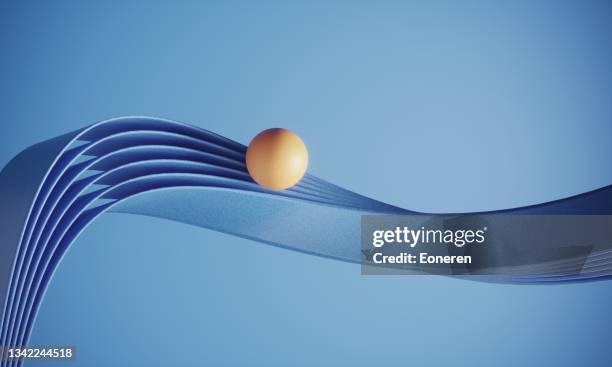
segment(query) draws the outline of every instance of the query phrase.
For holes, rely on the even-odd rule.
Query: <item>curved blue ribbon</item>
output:
[[[26,345],[44,293],[61,259],[74,240],[92,220],[106,211],[140,214],[164,218],[192,224],[294,250],[351,262],[360,262],[360,223],[362,214],[409,214],[413,212],[373,200],[341,188],[311,175],[306,175],[300,183],[289,190],[272,191],[255,184],[247,173],[244,161],[246,146],[202,129],[171,121],[151,118],[121,118],[102,122],[89,127],[30,147],[13,159],[0,173],[0,194],[5,221],[0,224],[0,262],[0,296],[5,300],[0,331],[0,345]],[[517,214],[612,214],[612,185],[602,189],[559,201],[510,210]],[[610,254],[596,254],[579,276],[495,278],[506,281],[551,281],[593,279],[610,273]],[[20,365],[19,361],[3,361],[1,366]]]

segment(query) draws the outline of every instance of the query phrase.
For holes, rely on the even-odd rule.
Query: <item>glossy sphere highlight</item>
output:
[[[289,188],[298,183],[306,172],[308,164],[308,152],[305,145],[298,135],[286,129],[278,128],[272,128],[259,133],[250,143],[246,155],[246,163],[248,171],[252,178],[259,184],[264,187],[275,190],[281,190]]]

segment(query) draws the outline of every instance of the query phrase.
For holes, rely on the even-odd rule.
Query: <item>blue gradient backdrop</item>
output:
[[[612,6],[607,1],[424,2],[212,3],[100,2],[0,2],[0,59],[1,165],[29,145],[103,119],[124,115],[149,115],[189,122],[245,143],[264,127],[283,126],[298,131],[310,148],[312,173],[365,195],[409,209],[436,212],[489,210],[544,202],[612,184]],[[359,266],[300,254],[177,223],[123,214],[106,214],[85,231],[64,259],[47,293],[33,332],[32,344],[76,345],[78,366],[145,365],[353,366],[392,365],[543,366],[608,365],[612,359],[612,281],[552,286],[499,285],[428,276],[362,277]]]

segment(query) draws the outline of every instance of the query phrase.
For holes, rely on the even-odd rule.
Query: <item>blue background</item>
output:
[[[408,209],[435,212],[491,210],[545,202],[612,184],[612,5],[605,1],[423,2],[215,3],[156,3],[151,1],[86,4],[74,2],[0,2],[0,109],[2,117],[1,166],[29,145],[103,119],[125,115],[148,115],[189,122],[246,144],[257,132],[272,126],[288,127],[302,136],[311,151],[310,172],[356,192]],[[359,266],[300,254],[182,224],[124,214],[105,214],[84,232],[65,257],[46,294],[33,332],[32,345],[76,345],[77,360],[67,365],[280,365],[366,366],[371,365],[604,365],[610,363],[612,283],[608,281],[550,286],[489,284],[431,276],[361,277]]]

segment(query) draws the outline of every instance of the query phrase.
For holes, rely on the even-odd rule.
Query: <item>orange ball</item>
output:
[[[248,146],[246,157],[246,161],[247,169],[250,175],[258,184],[269,189],[278,190],[288,189],[298,183],[304,175],[308,166],[308,152],[304,143],[298,135],[286,129],[280,128],[272,128],[264,131],[255,136]]]

